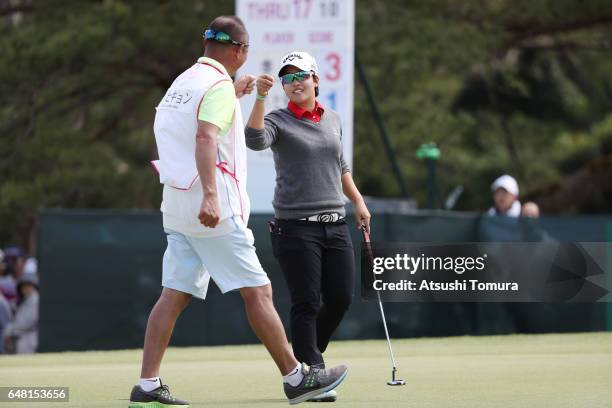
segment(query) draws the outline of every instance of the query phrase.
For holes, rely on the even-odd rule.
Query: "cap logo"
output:
[[[284,58],[282,62],[283,64],[289,61],[292,61],[297,58],[298,59],[303,59],[303,57],[301,55],[297,54],[289,54]]]

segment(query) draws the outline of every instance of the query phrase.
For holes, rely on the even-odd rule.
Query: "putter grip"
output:
[[[369,260],[370,265],[373,265],[373,254],[371,246],[370,238],[365,228],[365,226],[363,226],[361,230],[362,230],[362,235],[365,245],[368,257],[368,262]]]
[[[370,241],[370,237],[366,229],[366,224],[362,221],[360,230],[361,229],[364,242],[368,243],[369,245]]]

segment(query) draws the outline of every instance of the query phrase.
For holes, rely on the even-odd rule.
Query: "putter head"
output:
[[[397,372],[397,368],[394,366],[392,370],[392,380],[387,382],[387,385],[392,386],[401,386],[406,384],[404,380],[400,379],[396,379]]]

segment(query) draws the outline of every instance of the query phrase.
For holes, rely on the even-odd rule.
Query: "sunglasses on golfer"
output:
[[[293,83],[291,82],[297,81],[296,80],[301,82],[310,78],[311,76],[311,72],[307,71],[298,71],[300,72],[286,74],[281,76],[281,82],[283,85]]]
[[[249,44],[244,43],[233,40],[230,35],[224,32],[212,30],[213,29],[206,29],[203,34],[204,39],[208,40],[212,40],[223,43],[236,45],[248,47]]]

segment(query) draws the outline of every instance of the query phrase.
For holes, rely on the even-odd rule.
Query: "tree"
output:
[[[232,3],[211,1],[151,2],[106,1],[66,1],[46,0],[13,10],[2,24],[0,82],[0,93],[4,102],[0,110],[0,242],[16,238],[22,243],[28,240],[40,208],[153,208],[159,205],[161,188],[146,163],[156,157],[152,126],[154,107],[174,78],[202,54],[201,32],[216,15],[233,13]]]
[[[489,184],[495,176],[508,171],[518,177],[525,195],[540,202],[551,212],[610,212],[612,189],[609,173],[612,141],[612,3],[606,0],[548,0],[535,2],[524,0],[408,0],[388,1],[356,0],[356,42],[411,194],[421,203],[425,201],[425,167],[414,155],[421,143],[435,141],[442,151],[438,172],[443,193],[460,184],[466,189],[458,204],[464,210],[482,210],[490,204]],[[155,1],[100,0],[96,1],[0,1],[0,95],[3,102],[0,108],[0,244],[17,239],[22,243],[29,242],[40,208],[155,208],[159,205],[161,188],[146,163],[157,156],[152,130],[154,108],[171,81],[202,53],[201,31],[216,15],[233,13],[233,3],[207,0]],[[355,97],[355,177],[363,193],[391,197],[400,195],[369,112],[362,86],[357,81]],[[567,203],[567,197],[579,197],[579,201]]]
[[[507,172],[515,175],[530,199],[549,201],[547,194],[563,186],[565,180],[594,158],[611,154],[605,147],[612,138],[609,125],[612,102],[611,46],[612,30],[612,3],[605,1],[580,2],[576,1],[437,1],[357,2],[357,46],[374,88],[398,157],[413,193],[421,203],[425,201],[425,166],[418,162],[414,154],[421,142],[436,141],[442,152],[439,175],[445,192],[457,185],[464,185],[466,192],[459,202],[460,209],[477,210],[490,206],[489,184],[495,177]],[[357,180],[371,195],[399,195],[399,190],[393,179],[377,136],[361,87],[357,83],[356,102],[356,138],[355,155]],[[604,212],[612,209],[610,197],[612,186],[610,181],[585,188],[603,192],[585,197],[584,205],[568,202],[547,207],[553,212],[576,211]]]

